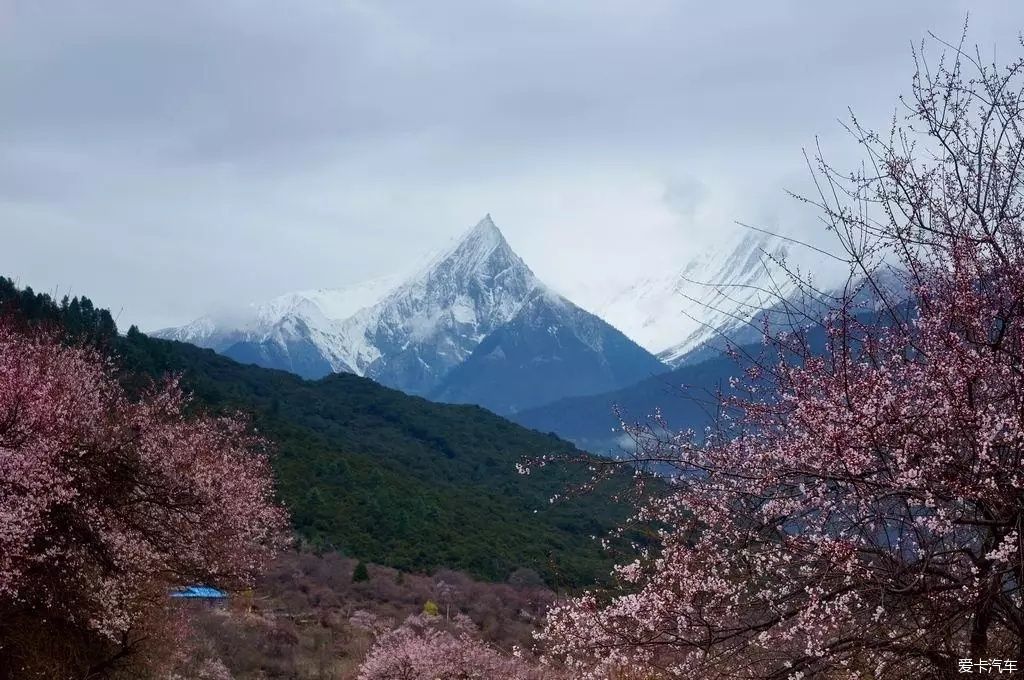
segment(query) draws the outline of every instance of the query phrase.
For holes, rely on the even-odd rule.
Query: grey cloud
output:
[[[695,215],[700,204],[707,198],[708,192],[706,185],[696,178],[692,177],[684,177],[676,179],[670,179],[666,184],[664,192],[664,201],[683,219],[692,219]]]
[[[146,327],[183,322],[209,308],[304,287],[338,285],[405,267],[489,211],[535,270],[569,295],[596,300],[593,279],[626,279],[651,267],[671,266],[736,218],[812,230],[813,219],[785,198],[783,187],[802,188],[802,148],[817,135],[842,158],[849,146],[835,123],[848,106],[884,126],[912,72],[908,48],[929,30],[955,36],[970,4],[974,41],[1012,53],[1024,11],[1017,3],[801,3],[615,2],[611,0],[517,0],[510,2],[387,0],[183,0],[173,3],[132,0],[0,0],[0,223],[7,225],[0,269],[40,288],[73,285]]]

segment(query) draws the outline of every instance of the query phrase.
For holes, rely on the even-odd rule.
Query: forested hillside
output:
[[[478,407],[437,404],[383,387],[367,379],[341,373],[312,383],[285,372],[244,365],[187,344],[150,338],[133,328],[119,337],[109,313],[83,298],[58,302],[0,277],[0,310],[38,324],[57,326],[76,340],[105,345],[115,354],[135,387],[164,374],[181,374],[184,385],[195,394],[197,409],[251,412],[259,429],[276,444],[275,468],[280,494],[300,538],[315,548],[336,549],[348,555],[408,570],[430,570],[441,566],[462,569],[484,578],[503,579],[518,567],[531,567],[555,585],[583,583],[606,576],[610,562],[591,537],[603,534],[623,513],[604,493],[552,504],[548,499],[565,488],[572,473],[553,466],[525,477],[516,473],[515,464],[522,456],[574,453],[575,448],[560,439],[523,428]]]

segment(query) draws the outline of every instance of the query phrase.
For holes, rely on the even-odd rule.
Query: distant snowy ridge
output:
[[[321,352],[331,371],[353,371],[344,356],[340,322],[379,300],[399,284],[398,277],[382,277],[345,287],[330,289],[315,289],[284,294],[262,303],[252,303],[243,308],[205,316],[181,327],[162,329],[152,334],[157,337],[191,343],[230,355],[232,349],[240,345],[273,345],[286,354],[290,345],[295,342],[310,342]]]
[[[746,231],[718,246],[702,252],[680,269],[666,275],[647,278],[621,290],[596,309],[597,314],[621,330],[668,365],[677,365],[687,354],[712,340],[742,328],[760,311],[774,306],[797,291],[797,285],[780,265],[788,256],[788,244],[783,238],[759,232]]]
[[[206,316],[183,326],[159,331],[155,335],[208,347],[239,360],[291,371],[312,379],[334,372],[352,372],[414,394],[455,397],[479,391],[469,367],[443,385],[446,376],[469,359],[486,338],[501,328],[504,340],[493,348],[496,356],[531,346],[554,357],[560,350],[541,339],[521,311],[542,302],[541,318],[552,318],[552,338],[568,327],[574,352],[606,352],[600,345],[614,336],[583,313],[558,312],[558,307],[573,304],[545,286],[511,247],[488,214],[408,278],[386,277],[342,288],[306,290],[287,294],[227,313]],[[722,337],[749,337],[760,313],[797,294],[797,285],[782,267],[789,254],[787,240],[761,232],[743,231],[694,257],[674,272],[647,278],[622,289],[595,309],[596,316],[671,367],[706,356]],[[630,366],[651,365],[634,356],[616,341],[614,352],[620,359],[631,355]],[[504,376],[478,357],[472,365]],[[517,331],[505,326],[515,320]],[[588,365],[603,366],[600,358]]]

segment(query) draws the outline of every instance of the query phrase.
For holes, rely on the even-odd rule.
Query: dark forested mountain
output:
[[[643,422],[659,409],[672,429],[702,428],[712,422],[714,413],[714,394],[719,388],[727,386],[729,377],[741,372],[735,360],[719,355],[702,362],[683,366],[672,371],[649,377],[625,388],[594,395],[568,398],[510,415],[513,420],[529,428],[555,433],[596,454],[614,454],[630,446],[624,439],[615,410],[620,409],[626,422]]]
[[[196,408],[251,412],[258,428],[276,444],[275,468],[280,497],[289,510],[298,535],[310,545],[409,570],[428,570],[442,566],[463,569],[484,577],[502,579],[518,567],[534,568],[551,582],[582,583],[606,575],[610,564],[593,539],[622,517],[606,495],[588,495],[559,504],[548,501],[575,477],[575,471],[553,465],[529,475],[518,475],[514,465],[523,456],[575,453],[575,448],[556,437],[528,430],[478,407],[437,404],[393,390],[352,374],[337,374],[312,382],[287,372],[245,365],[190,344],[147,337],[133,328],[120,337],[109,315],[83,298],[59,304],[45,296],[18,290],[9,280],[0,278],[0,310],[6,315],[66,327],[75,341],[97,342],[110,348],[119,357],[128,385],[138,387],[167,373],[178,374],[196,399]]]
[[[489,215],[420,272],[397,286],[393,280],[346,289],[292,293],[224,319],[204,318],[182,327],[158,331],[157,336],[205,346],[245,363],[286,370],[314,379],[335,372],[357,373],[413,395],[433,395],[441,400],[480,404],[505,413],[569,396],[613,389],[665,370],[658,360],[596,316],[589,314],[547,288],[512,249]]]
[[[750,362],[769,363],[779,360],[771,348],[758,342],[750,344],[734,344],[738,358],[726,356],[721,345],[712,345],[696,348],[703,358],[684,362],[678,368],[646,379],[621,389],[594,395],[568,398],[510,415],[511,419],[527,427],[556,434],[591,452],[599,454],[614,454],[631,445],[623,437],[615,410],[619,410],[626,423],[644,423],[657,411],[671,430],[694,429],[697,433],[714,422],[716,415],[717,394],[728,391],[730,377],[741,375]],[[803,328],[803,338],[811,352],[823,352],[827,342],[824,328],[819,325]],[[867,323],[876,325],[888,323],[885,311],[864,309],[858,316]],[[905,300],[896,305],[896,312],[910,319],[913,307]]]
[[[568,396],[593,394],[615,389],[663,372],[667,369],[651,355],[611,326],[565,299],[539,287],[511,320],[494,330],[478,345],[467,359],[448,373],[439,387],[427,396],[440,401],[479,404],[498,413],[507,414]]]

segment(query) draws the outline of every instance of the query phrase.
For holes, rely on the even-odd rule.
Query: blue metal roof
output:
[[[212,587],[200,585],[193,585],[179,588],[171,592],[171,597],[182,598],[224,599],[228,597],[227,593],[218,589]]]

